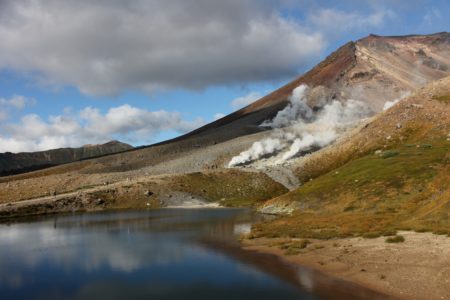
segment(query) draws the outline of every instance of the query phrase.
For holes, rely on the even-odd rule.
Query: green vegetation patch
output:
[[[384,159],[392,157],[394,157],[400,154],[400,152],[395,150],[388,150],[390,151],[385,151],[380,154],[380,157]]]
[[[445,95],[435,96],[434,95],[433,99],[447,104],[450,103],[450,94]]]
[[[280,184],[274,181],[264,173],[247,172],[236,170],[225,170],[222,171],[206,173],[200,172],[178,176],[171,179],[171,189],[192,194],[213,202],[220,202],[223,206],[236,207],[253,206],[264,201],[281,195],[288,192],[286,188]]]
[[[401,243],[405,242],[405,238],[403,236],[399,235],[394,235],[396,236],[388,237],[385,241],[388,243]]]
[[[307,248],[309,244],[311,244],[310,240],[304,239],[300,239],[302,240],[294,241],[283,242],[277,246],[281,249],[286,251],[283,252],[287,255],[296,255],[300,253],[303,249]]]
[[[420,147],[409,147],[410,144],[400,145],[395,149],[390,149],[388,153],[397,153],[387,158],[383,158],[378,155],[370,154],[350,162],[339,168],[306,183],[298,189],[279,197],[280,203],[297,202],[300,209],[288,216],[282,216],[273,220],[254,225],[252,236],[312,238],[325,239],[337,237],[361,236],[368,238],[393,235],[398,230],[420,230],[446,234],[450,234],[450,199],[444,195],[449,186],[450,176],[448,155],[450,151],[450,145],[441,139],[429,139],[413,142]]]

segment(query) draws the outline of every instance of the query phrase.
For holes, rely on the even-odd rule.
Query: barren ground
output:
[[[250,240],[243,240],[243,245],[245,249],[274,254],[281,256],[291,263],[307,266],[318,270],[330,275],[358,283],[378,291],[404,299],[450,299],[450,239],[445,236],[435,235],[430,233],[400,232],[405,238],[405,243],[385,243],[385,237],[373,239],[354,238],[323,240],[308,240],[311,242],[305,248],[294,251],[287,249],[285,245],[299,242],[295,239],[269,238],[262,238]]]

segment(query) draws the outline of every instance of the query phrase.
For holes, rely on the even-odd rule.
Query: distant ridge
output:
[[[12,175],[40,169],[52,166],[58,165],[90,158],[99,157],[104,155],[111,154],[133,149],[133,147],[127,144],[116,141],[111,141],[104,144],[98,145],[87,145],[77,148],[62,148],[44,151],[34,152],[10,153],[11,152],[0,153],[0,176]]]

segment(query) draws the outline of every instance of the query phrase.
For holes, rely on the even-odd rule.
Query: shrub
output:
[[[363,238],[368,239],[372,239],[377,238],[381,236],[381,233],[379,232],[367,232],[362,235]]]
[[[385,152],[381,153],[380,157],[384,159],[392,157],[394,157],[400,154],[400,152],[395,150],[389,150],[387,151],[383,151]]]
[[[303,239],[299,241],[292,244],[291,246],[295,248],[303,249],[307,247],[311,242],[307,239]]]
[[[450,103],[450,94],[448,95],[434,96],[433,99],[436,100],[437,100],[444,103]]]
[[[300,253],[298,249],[294,248],[290,247],[292,248],[288,248],[285,252],[285,255],[296,255]]]
[[[395,235],[397,236],[388,237],[386,240],[387,243],[401,243],[405,241],[405,238],[404,237],[400,235]]]

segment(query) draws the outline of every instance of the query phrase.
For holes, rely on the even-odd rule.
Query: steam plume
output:
[[[258,160],[264,157],[271,156],[272,164],[280,164],[302,153],[326,146],[334,141],[340,135],[342,131],[361,119],[366,117],[371,114],[371,110],[363,103],[359,101],[350,99],[342,103],[338,101],[333,101],[325,105],[321,111],[316,114],[313,111],[307,104],[309,90],[306,85],[301,85],[295,89],[289,99],[290,103],[271,120],[263,122],[261,126],[274,128],[274,130],[269,138],[256,142],[247,150],[232,158],[229,163],[229,167],[245,164]]]
[[[309,90],[307,86],[302,84],[298,87],[294,89],[292,94],[289,98],[289,104],[282,110],[278,112],[274,119],[264,122],[259,126],[276,128],[280,128],[295,124],[299,120],[311,120],[314,115],[312,109],[306,104],[307,98],[307,94]]]
[[[410,92],[402,92],[401,96],[400,97],[395,99],[391,101],[386,101],[383,107],[383,111],[385,111],[392,107],[399,102],[408,96],[409,96]]]

